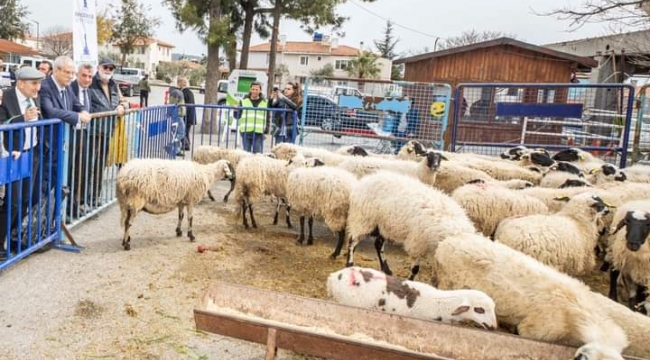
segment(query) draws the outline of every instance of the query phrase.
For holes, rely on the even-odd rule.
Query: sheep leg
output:
[[[191,242],[195,242],[195,237],[193,234],[193,208],[192,204],[187,206],[188,220],[188,231],[187,235]]]
[[[420,257],[416,258],[411,268],[411,271],[409,276],[408,279],[409,280],[413,281],[418,273],[419,273],[420,267],[419,265],[420,261]]]
[[[296,242],[298,245],[302,245],[305,237],[304,232],[305,221],[305,217],[306,216],[302,215],[299,217],[300,229],[300,234]]]
[[[279,210],[281,205],[281,200],[282,199],[278,198],[276,203],[275,212],[273,220],[273,225],[277,225],[278,223],[279,214]]]
[[[345,229],[341,229],[343,230],[338,231],[338,240],[334,251],[330,256],[331,259],[335,259],[339,256],[343,246],[345,237]]]
[[[308,238],[307,245],[313,245],[314,241],[313,234],[313,225],[314,219],[313,221],[313,216],[310,216],[308,220],[309,234]]]
[[[360,240],[351,238],[349,241],[348,247],[348,251],[346,263],[346,267],[350,267],[354,266],[354,251]]]
[[[392,271],[391,271],[385,258],[384,250],[385,244],[385,238],[379,234],[375,238],[375,244],[374,242],[375,247],[379,260],[380,265],[380,269],[387,275],[392,275]]]
[[[286,208],[286,223],[288,228],[292,228],[294,226],[292,226],[290,217],[291,205],[283,199],[284,204],[285,202]],[[309,243],[308,245],[310,245]]]
[[[181,228],[182,224],[182,221],[184,217],[183,207],[184,206],[180,205],[178,207],[178,221],[176,231],[177,238],[178,237],[182,236],[182,232]]]
[[[610,270],[610,281],[609,298],[615,301],[618,301],[617,288],[618,279],[621,272],[612,268]]]
[[[244,229],[249,229],[249,226],[247,221],[246,212],[247,207],[245,199],[242,199],[241,206],[242,215],[243,221],[243,226],[246,228]]]
[[[124,235],[122,243],[124,250],[130,250],[130,236],[129,231],[132,224],[132,220],[135,216],[135,214],[132,215],[132,213],[131,209],[127,209],[126,211],[126,215],[124,223]]]
[[[254,217],[253,212],[252,204],[250,203],[249,202],[248,207],[251,220],[251,224],[253,228],[257,228],[257,225]]]
[[[233,192],[235,186],[235,182],[234,179],[230,181],[231,185],[230,189],[229,190],[225,195],[223,199],[223,202],[226,203],[228,202],[229,195]],[[214,200],[212,197],[211,199],[214,201]]]
[[[215,201],[216,201],[214,197],[211,192],[211,190],[209,190],[208,189],[207,194],[210,200],[214,202]]]

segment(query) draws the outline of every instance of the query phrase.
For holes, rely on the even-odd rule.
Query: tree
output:
[[[73,48],[72,32],[70,29],[63,26],[54,26],[47,29],[45,33],[41,37],[41,50],[45,53],[54,57],[72,54]]]
[[[29,29],[29,24],[25,21],[30,13],[25,6],[20,4],[19,0],[0,0],[0,39],[6,39],[11,41],[17,39],[24,39],[25,35]]]
[[[578,27],[588,22],[613,22],[633,27],[643,26],[647,26],[650,15],[650,1],[646,0],[588,0],[582,4],[580,8],[566,7],[539,14],[545,16],[556,16],[561,19],[572,21],[571,25]]]
[[[361,79],[377,78],[380,74],[381,68],[380,69],[381,64],[377,63],[378,57],[374,54],[370,52],[366,51],[362,51],[358,56],[350,61],[350,65],[345,70],[349,75],[356,78]]]
[[[399,55],[395,51],[395,49],[399,40],[394,38],[393,31],[393,24],[388,20],[384,31],[384,35],[383,39],[379,40],[375,40],[374,43],[381,57],[392,60]],[[398,65],[392,65],[391,72],[391,80],[402,80],[402,67]]]
[[[147,15],[151,12],[151,6],[145,6],[136,0],[121,0],[121,6],[116,11],[112,18],[114,22],[112,30],[111,40],[116,43],[120,50],[122,55],[121,65],[124,66],[127,55],[133,53],[136,47],[140,43],[146,45],[149,38],[153,36],[153,29],[160,24],[160,19],[153,17]]]
[[[106,44],[110,40],[112,36],[112,31],[114,23],[109,14],[107,9],[101,11],[96,15],[97,31],[97,41],[99,46]]]
[[[331,64],[327,64],[322,67],[322,68],[310,71],[310,75],[314,77],[320,77],[318,78],[327,77],[333,77],[334,75],[334,68]]]
[[[469,45],[477,43],[495,39],[503,37],[516,38],[516,35],[504,33],[499,31],[487,31],[479,32],[473,29],[472,30],[463,32],[460,36],[452,37],[445,39],[442,43],[438,45],[436,50],[442,49],[446,49]]]

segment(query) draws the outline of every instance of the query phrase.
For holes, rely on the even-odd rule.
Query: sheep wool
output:
[[[483,291],[495,301],[498,320],[500,324],[515,327],[520,336],[543,341],[556,342],[576,347],[593,343],[619,355],[628,345],[626,333],[614,320],[601,310],[601,306],[592,301],[590,288],[582,282],[542,264],[534,259],[504,245],[479,235],[464,233],[444,240],[440,243],[434,257],[434,272],[439,289],[458,289],[469,288]],[[622,359],[621,355],[612,359]],[[609,360],[613,357],[601,357]]]
[[[328,276],[327,283],[328,296],[341,304],[394,313],[401,315],[450,323],[470,322],[486,329],[495,329],[497,325],[494,300],[481,291],[465,289],[461,290],[438,290],[430,285],[389,276],[377,270],[358,267],[349,267],[332,273]]]
[[[476,231],[472,223],[459,204],[447,195],[410,177],[390,172],[382,171],[361,179],[352,189],[350,197],[350,207],[347,228],[349,243],[347,266],[353,266],[354,249],[364,236],[371,234],[378,237],[378,241],[390,240],[403,244],[406,253],[414,260],[409,279],[412,280],[419,270],[419,260],[434,253],[438,243],[447,237],[466,232],[472,233]],[[382,250],[378,249],[381,270],[390,275],[390,270],[383,258]]]
[[[137,214],[141,210],[151,214],[162,214],[170,212],[175,209],[179,210],[178,223],[176,230],[177,236],[182,236],[181,225],[184,216],[183,208],[187,208],[189,228],[187,234],[192,242],[195,238],[192,231],[193,213],[193,208],[205,195],[211,185],[217,181],[227,178],[234,178],[234,172],[230,163],[226,160],[221,160],[211,164],[203,165],[191,161],[155,159],[133,159],[126,163],[118,173],[116,183],[117,200],[121,211],[121,224],[124,228],[124,235],[122,244],[125,250],[130,250],[130,239],[129,230]]]

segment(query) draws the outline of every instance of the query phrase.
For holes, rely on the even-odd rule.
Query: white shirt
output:
[[[52,77],[52,79],[54,83],[57,88],[58,95],[61,99],[63,101],[62,95],[61,95],[64,90],[67,97],[68,94],[66,88],[59,85],[54,77]],[[80,114],[77,114],[77,118],[78,122],[75,128],[77,129],[81,128],[80,125]],[[66,97],[65,102],[68,104],[73,100]]]
[[[34,127],[25,127],[24,131],[25,131],[24,143],[23,150],[28,150],[32,148],[38,144],[36,128]],[[29,103],[28,98],[25,96],[17,88],[15,89],[16,93],[18,102],[20,108],[21,114],[25,114],[27,108]],[[25,122],[32,122],[36,120],[29,121],[25,118]]]
[[[85,106],[84,91],[86,91],[86,96],[90,97],[89,96],[88,92],[88,88],[82,88],[80,85],[79,87],[79,91],[77,95],[78,97],[78,99],[82,106]],[[79,121],[74,128],[78,130],[86,126],[80,122],[82,121]],[[89,99],[88,99],[89,101],[91,100]]]

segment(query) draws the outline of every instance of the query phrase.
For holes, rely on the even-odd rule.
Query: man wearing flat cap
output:
[[[11,134],[3,139],[4,146],[15,160],[25,156],[29,157],[32,168],[31,175],[31,184],[29,178],[13,182],[7,192],[11,191],[11,204],[5,201],[0,207],[0,243],[10,244],[8,237],[10,228],[15,228],[21,219],[17,219],[19,207],[24,215],[31,197],[32,203],[36,203],[37,185],[39,162],[38,152],[42,142],[35,127],[27,127],[22,130],[15,130],[5,134]],[[44,75],[33,67],[26,67],[16,71],[16,86],[3,91],[3,100],[0,106],[0,124],[21,123],[31,123],[41,119],[39,92]],[[17,252],[17,243],[11,242],[11,252]],[[7,213],[10,213],[10,220],[7,224]]]
[[[118,86],[116,82],[112,79],[116,66],[112,59],[105,57],[99,60],[97,71],[88,90],[90,97],[92,113],[103,112],[117,111],[118,116],[122,116],[125,112],[124,101]],[[109,146],[108,145],[110,137],[115,128],[115,117],[106,117],[92,122],[89,130],[90,136],[90,144],[96,144],[95,159],[92,164],[93,182],[93,195],[97,205],[101,204],[101,195],[103,175],[103,170],[107,162]]]

